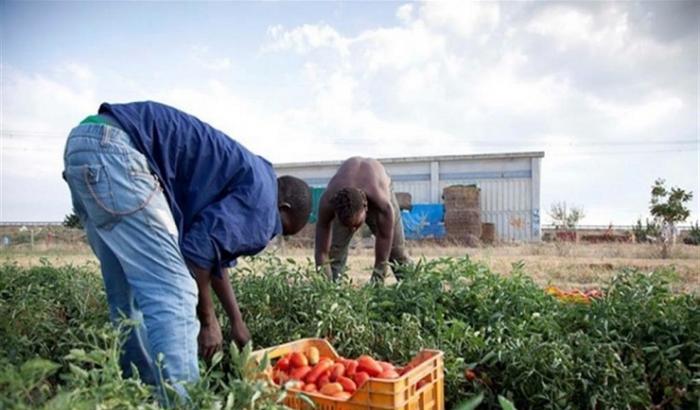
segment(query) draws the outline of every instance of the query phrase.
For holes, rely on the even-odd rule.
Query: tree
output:
[[[686,191],[678,187],[672,187],[667,190],[665,180],[661,179],[657,179],[652,187],[651,193],[650,210],[651,215],[661,224],[662,248],[662,258],[668,257],[669,248],[675,238],[675,224],[686,221],[690,214],[690,210],[684,205],[691,200],[693,196],[692,191]]]
[[[569,210],[566,202],[557,202],[552,204],[549,213],[549,215],[552,219],[556,229],[567,229],[574,230],[578,224],[585,216],[583,208],[574,206]]]
[[[642,224],[641,217],[637,221],[636,225],[632,228],[636,243],[644,243],[653,242],[657,240],[661,233],[661,229],[660,225],[657,220],[645,218],[645,224]]]
[[[82,223],[81,222],[79,218],[75,213],[72,213],[65,216],[63,223],[62,223],[64,227],[75,229],[83,229]]]

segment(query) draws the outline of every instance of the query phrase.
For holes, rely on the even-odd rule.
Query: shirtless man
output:
[[[398,203],[391,186],[391,180],[381,163],[372,158],[352,157],[344,162],[330,181],[320,200],[318,221],[316,226],[315,259],[316,265],[321,269],[333,280],[337,280],[346,264],[349,245],[353,234],[366,222],[375,237],[375,261],[371,281],[383,282],[390,263],[394,264],[393,271],[398,281],[402,274],[396,270],[397,265],[404,265],[411,262],[405,250],[405,240]]]

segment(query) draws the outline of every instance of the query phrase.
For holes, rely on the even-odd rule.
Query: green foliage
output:
[[[690,211],[684,204],[693,198],[693,192],[687,192],[679,187],[666,188],[664,179],[657,179],[652,187],[652,195],[650,209],[651,215],[664,222],[672,224],[685,221],[689,217]]]
[[[643,243],[650,242],[654,240],[660,236],[661,232],[661,228],[660,224],[653,220],[646,219],[643,226],[641,219],[642,218],[638,219],[636,224],[633,228],[633,234],[637,243]]]
[[[264,254],[230,275],[256,347],[266,347],[305,337],[327,337],[341,354],[352,357],[367,353],[402,365],[423,348],[436,348],[445,352],[445,380],[446,408],[535,408],[539,409],[636,408],[692,408],[700,399],[700,301],[697,296],[671,293],[669,286],[675,274],[663,270],[652,273],[622,271],[603,288],[605,296],[587,305],[563,303],[542,291],[516,264],[510,277],[500,276],[466,258],[419,261],[400,283],[391,286],[357,285],[350,282],[330,283],[317,273],[311,263],[301,264]],[[159,406],[150,388],[133,379],[123,379],[118,369],[118,333],[108,325],[99,275],[86,268],[45,266],[28,269],[6,264],[0,271],[0,391],[6,392],[0,408],[96,408],[153,408]],[[220,352],[209,367],[202,368],[202,380],[189,388],[193,405],[202,408],[280,408],[281,392],[258,377],[260,366],[249,361],[250,347],[239,353],[232,344],[225,354]],[[50,320],[65,311],[66,322]],[[466,369],[475,377],[466,378]]]
[[[579,207],[572,207],[569,209],[566,202],[558,202],[552,204],[549,213],[555,227],[563,229],[575,229],[578,224],[585,216],[583,208]]]
[[[68,354],[70,349],[82,347],[80,341],[85,340],[84,330],[100,327],[108,321],[108,312],[101,277],[93,268],[69,266],[53,267],[45,264],[28,269],[22,268],[15,264],[5,264],[0,269],[0,350],[0,356],[15,364],[20,364],[27,360],[36,356],[56,359]]]
[[[76,229],[83,229],[83,227],[82,223],[79,218],[75,213],[71,213],[71,214],[66,215],[62,224],[64,227]]]
[[[700,245],[700,223],[698,222],[697,222],[693,225],[691,225],[687,238],[685,238],[684,243],[691,245]]]

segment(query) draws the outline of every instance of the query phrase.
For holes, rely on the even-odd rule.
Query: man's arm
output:
[[[194,272],[199,292],[199,298],[197,308],[197,313],[200,323],[200,332],[198,336],[198,342],[200,355],[206,359],[210,359],[216,351],[220,349],[223,341],[221,330],[216,315],[210,291],[211,273],[205,269],[199,268],[191,264],[188,264],[191,271]]]
[[[373,279],[379,277],[382,281],[386,276],[388,266],[388,262],[392,246],[394,229],[394,211],[390,202],[387,201],[378,208],[377,223],[377,232],[375,236],[375,261],[373,275]]]
[[[325,195],[320,199],[318,219],[316,225],[315,248],[315,261],[317,269],[321,269],[326,274],[328,278],[332,278],[331,268],[328,260],[331,244],[331,223],[334,216],[334,212]]]
[[[251,338],[249,331],[242,317],[237,301],[236,297],[230,282],[227,269],[222,269],[222,277],[213,276],[211,280],[212,286],[229,318],[231,327],[231,337],[241,349]]]

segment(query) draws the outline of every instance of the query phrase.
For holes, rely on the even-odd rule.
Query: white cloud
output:
[[[569,94],[568,84],[551,76],[540,76],[536,78],[527,78],[519,75],[519,68],[527,63],[527,58],[519,53],[506,53],[501,60],[480,73],[480,78],[475,83],[475,93],[476,101],[485,108],[498,110],[510,113],[550,114],[560,109],[561,103]]]
[[[216,57],[212,56],[209,47],[200,45],[190,47],[190,56],[197,65],[208,70],[215,71],[224,71],[230,69],[232,66],[232,60],[228,57]]]
[[[604,33],[594,32],[594,19],[592,14],[576,9],[565,6],[559,6],[546,9],[532,19],[525,30],[554,39],[560,49],[565,49],[572,45],[594,43],[599,43]],[[618,37],[614,43],[620,42]],[[612,33],[618,33],[616,30]]]
[[[92,81],[82,81],[88,78],[93,78],[92,72],[89,68],[72,63],[68,63],[54,73],[29,74],[20,71],[10,66],[4,66],[4,76],[2,89],[4,102],[3,113],[3,129],[8,130],[19,130],[23,131],[56,133],[57,129],[68,130],[83,116],[96,111],[98,101]]]
[[[412,20],[413,16],[413,5],[411,4],[407,4],[400,6],[397,10],[396,15],[397,17],[402,23],[407,24]]]
[[[299,53],[305,54],[315,49],[324,48],[330,48],[335,50],[342,54],[347,54],[348,40],[343,37],[334,29],[330,26],[322,23],[317,25],[311,24],[305,24],[291,30],[285,30],[282,25],[273,26],[268,28],[268,35],[272,41],[264,47],[264,50],[271,51],[293,50]]]
[[[7,65],[3,66],[3,84],[2,136],[0,135],[0,220],[14,219],[33,220],[46,218],[50,220],[59,219],[64,211],[70,210],[70,202],[67,188],[61,178],[63,167],[63,147],[69,131],[84,117],[96,111],[98,102],[94,86],[95,77],[90,67],[71,62],[58,65],[58,69],[47,73],[29,74]]]
[[[641,101],[623,103],[603,100],[594,96],[588,96],[587,101],[593,109],[598,111],[608,118],[623,134],[636,133],[662,126],[666,123],[672,122],[684,107],[684,103],[682,99],[677,96],[667,93],[657,91],[649,94]]]
[[[68,62],[59,67],[58,72],[66,72],[75,78],[75,80],[82,82],[91,82],[95,80],[95,75],[89,66],[74,62]]]
[[[629,65],[642,60],[651,60],[676,56],[683,51],[680,47],[661,43],[634,29],[630,21],[629,12],[625,9],[618,8],[615,4],[604,7],[599,11],[578,8],[573,5],[556,5],[546,8],[532,18],[524,27],[525,31],[545,37],[555,45],[559,51],[565,51],[581,49],[605,59],[624,61]]]
[[[397,69],[404,69],[438,59],[444,58],[445,41],[444,37],[429,30],[423,22],[417,21],[406,27],[382,28],[363,32],[353,41],[356,45],[358,56],[356,61],[366,66],[370,72],[386,68]]]
[[[477,1],[427,1],[421,8],[421,15],[428,25],[442,29],[445,29],[465,39],[472,37],[478,33],[480,41],[484,41],[499,24],[501,20],[500,15],[500,8],[499,4],[495,2]]]

